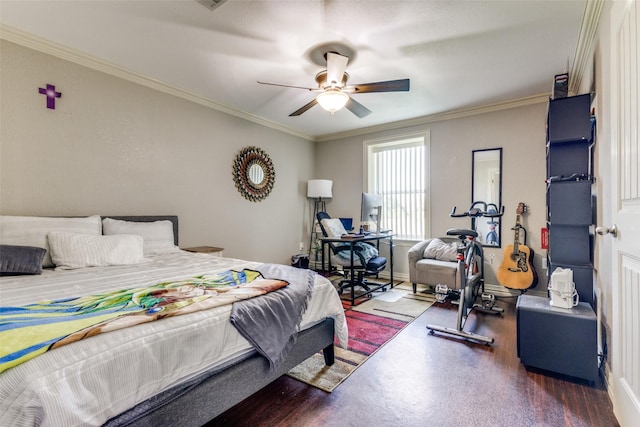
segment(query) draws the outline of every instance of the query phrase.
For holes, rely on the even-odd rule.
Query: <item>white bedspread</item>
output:
[[[228,321],[231,309],[231,305],[174,317],[103,334],[55,349],[0,374],[0,426],[78,426],[99,425],[154,395],[213,367],[222,365],[254,350]],[[260,263],[182,252],[154,257],[147,264],[90,268],[62,271],[47,271],[38,276],[0,277],[0,306],[17,306],[39,301],[99,293],[114,290],[155,284],[159,282],[230,269],[255,268]],[[336,335],[341,345],[346,346],[347,329],[341,302],[331,283],[317,274],[312,297],[302,321],[303,330],[329,316],[335,319]]]

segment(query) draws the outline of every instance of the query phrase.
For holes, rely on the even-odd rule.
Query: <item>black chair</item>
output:
[[[353,295],[354,289],[357,285],[367,291],[371,291],[365,277],[377,276],[386,267],[387,261],[386,257],[376,256],[366,259],[367,248],[362,245],[370,245],[366,242],[353,242],[345,239],[344,242],[327,242],[331,253],[329,267],[331,271],[331,265],[334,264],[342,266],[344,271],[345,279],[339,282],[338,291],[341,294],[345,288],[350,288]],[[336,219],[334,227],[327,227],[323,220],[333,220],[326,212],[318,212],[316,216],[324,237],[340,238],[343,234],[347,234],[343,227]],[[353,251],[353,262],[338,255],[340,251]]]

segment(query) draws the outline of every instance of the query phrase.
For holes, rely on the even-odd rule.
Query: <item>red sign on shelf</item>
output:
[[[544,249],[549,249],[549,232],[548,228],[541,228],[541,248]]]

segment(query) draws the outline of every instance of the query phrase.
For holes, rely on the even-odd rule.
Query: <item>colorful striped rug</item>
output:
[[[349,309],[345,311],[349,334],[348,350],[365,356],[369,356],[391,339],[409,323],[406,321],[398,320]]]
[[[331,366],[325,366],[322,353],[318,353],[303,362],[288,372],[289,376],[296,379],[328,392],[332,391],[373,354],[389,341],[413,320],[433,304],[434,300],[431,295],[421,291],[414,295],[410,287],[400,285],[387,292],[375,293],[373,298],[354,307],[346,307],[345,312],[349,333],[348,350],[335,346],[336,362]]]

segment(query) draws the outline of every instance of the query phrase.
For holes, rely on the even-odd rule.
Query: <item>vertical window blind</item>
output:
[[[397,239],[420,240],[426,237],[428,217],[428,142],[424,135],[415,137],[367,143],[367,154],[368,174],[367,183],[368,191],[382,195],[382,209],[381,228],[386,229],[392,229]]]

